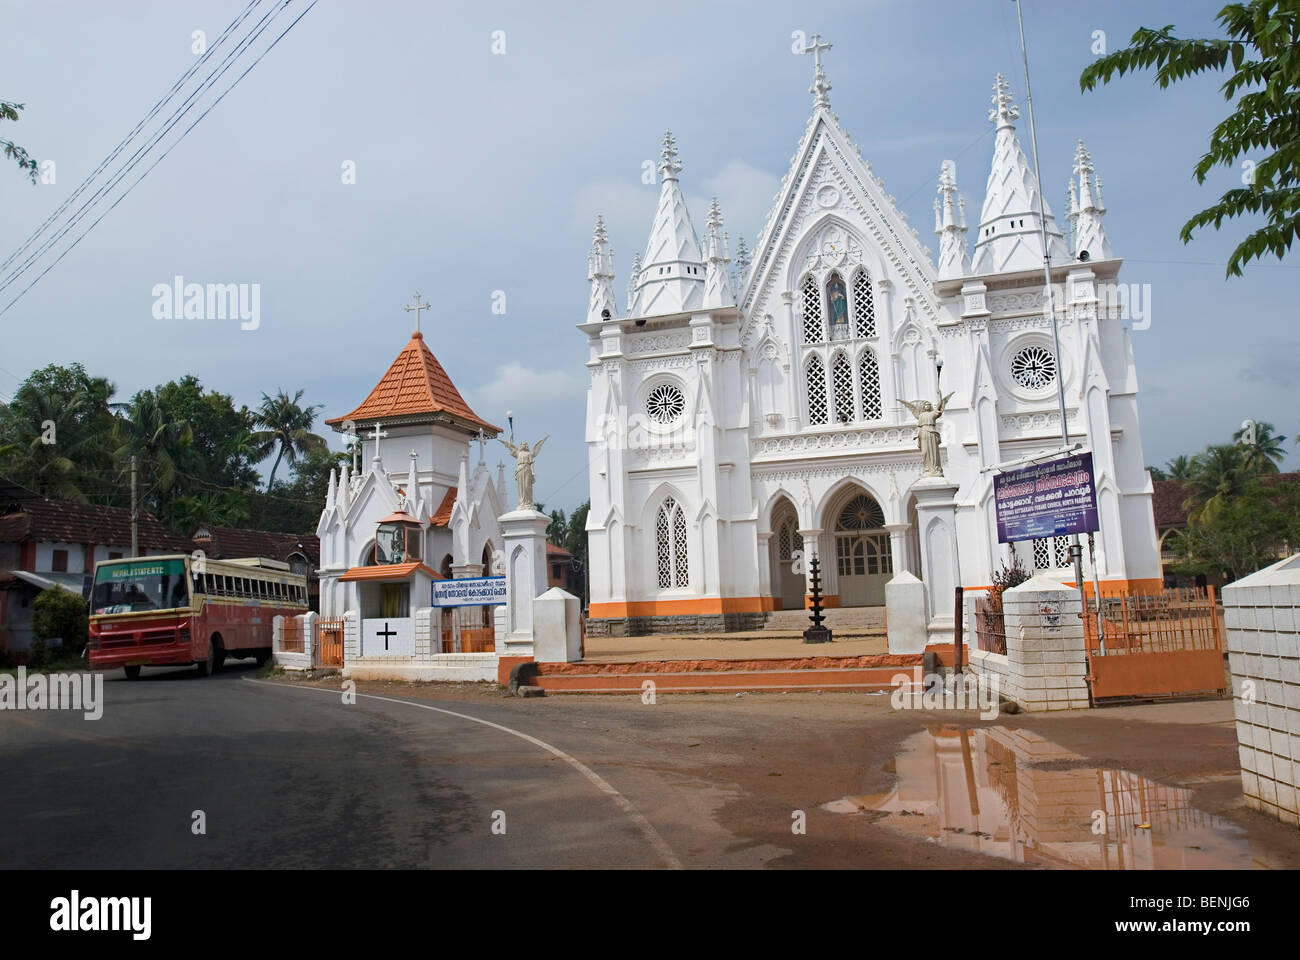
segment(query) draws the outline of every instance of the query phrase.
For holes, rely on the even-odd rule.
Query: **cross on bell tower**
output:
[[[420,312],[425,309],[430,309],[430,304],[421,302],[420,293],[416,292],[414,296],[414,300],[413,304],[404,306],[404,310],[415,313],[416,333],[419,333]]]

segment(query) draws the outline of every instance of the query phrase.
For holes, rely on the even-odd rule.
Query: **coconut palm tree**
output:
[[[269,456],[272,450],[279,448],[267,484],[268,491],[272,488],[276,471],[282,460],[287,458],[290,463],[296,463],[300,455],[329,448],[325,439],[311,432],[319,405],[300,406],[300,401],[304,392],[301,388],[291,399],[282,388],[273,398],[264,393],[255,415],[255,426],[262,428],[253,433],[251,440],[261,459]]]
[[[1285,457],[1285,450],[1282,444],[1285,438],[1275,433],[1273,424],[1265,422],[1255,422],[1254,427],[1254,437],[1252,443],[1245,443],[1247,428],[1243,427],[1233,434],[1233,441],[1242,445],[1245,451],[1244,461],[1246,469],[1257,474],[1271,474],[1279,472],[1279,465]]]
[[[1186,482],[1192,477],[1193,469],[1192,458],[1184,454],[1177,457],[1167,462],[1165,466],[1165,471],[1170,479]]]
[[[182,449],[193,441],[192,428],[187,420],[168,420],[153,391],[145,390],[138,393],[119,413],[114,422],[114,455],[123,470],[129,469],[131,456],[136,458],[141,477],[141,500],[153,495],[155,505],[175,486],[177,478],[176,461]]]
[[[1194,523],[1211,520],[1228,501],[1242,493],[1252,472],[1246,465],[1246,450],[1237,444],[1221,444],[1208,446],[1205,451],[1192,459],[1192,473],[1184,485],[1191,493],[1183,505],[1189,512],[1189,520]]]
[[[30,390],[25,393],[22,404],[15,403],[0,410],[5,435],[10,440],[0,448],[0,456],[9,461],[6,470],[12,478],[44,496],[86,503],[88,499],[80,484],[84,480],[81,461],[94,459],[90,448],[99,439],[80,425],[95,407],[95,399],[88,391],[79,389],[69,398],[57,399],[44,390]]]

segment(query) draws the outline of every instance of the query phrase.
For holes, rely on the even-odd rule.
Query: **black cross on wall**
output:
[[[384,630],[376,632],[376,635],[384,638],[384,648],[386,652],[389,648],[389,638],[397,635],[396,631],[391,630],[387,622],[385,620]]]

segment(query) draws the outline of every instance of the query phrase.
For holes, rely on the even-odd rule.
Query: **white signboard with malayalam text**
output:
[[[483,577],[479,578],[450,579],[433,581],[431,585],[431,605],[441,607],[476,605],[501,605],[506,603],[507,591],[505,577]]]

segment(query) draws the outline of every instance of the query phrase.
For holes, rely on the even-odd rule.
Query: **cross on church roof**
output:
[[[421,303],[420,295],[417,291],[414,296],[414,301],[412,305],[408,305],[404,307],[406,312],[415,312],[416,332],[419,332],[419,327],[420,311],[429,308],[431,304],[425,303]]]
[[[814,107],[829,109],[829,102],[828,93],[832,88],[823,70],[821,59],[822,51],[831,49],[833,44],[821,42],[819,35],[812,35],[812,42],[803,48],[803,54],[813,53],[815,68],[814,82],[808,91],[815,94]]]

